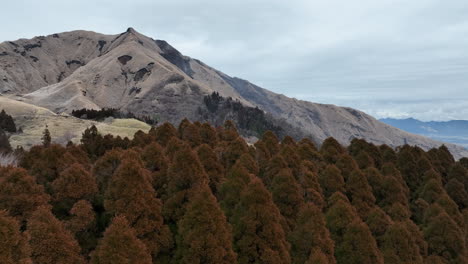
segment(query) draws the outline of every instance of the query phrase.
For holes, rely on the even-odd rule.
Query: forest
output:
[[[468,263],[467,243],[468,227],[468,158],[456,162],[445,146],[425,152],[417,147],[407,145],[394,149],[385,145],[377,146],[355,138],[347,148],[330,137],[318,147],[308,138],[297,141],[288,136],[281,138],[267,130],[254,145],[247,144],[231,120],[215,128],[209,124],[183,120],[178,127],[165,123],[153,128],[147,133],[139,132],[131,139],[100,134],[96,127],[90,127],[83,134],[80,144],[56,145],[45,130],[42,144],[27,150],[17,149],[18,166],[0,166],[0,263],[26,263],[49,264],[55,263],[132,264],[167,263],[216,263],[373,264],[393,263],[416,264]]]

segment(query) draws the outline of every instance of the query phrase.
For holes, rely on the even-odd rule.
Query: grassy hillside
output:
[[[99,122],[87,120],[83,120],[67,115],[58,115],[47,109],[5,97],[0,96],[0,108],[5,110],[8,114],[12,115],[18,128],[21,128],[24,132],[11,135],[10,141],[13,148],[20,145],[27,148],[40,143],[43,130],[48,126],[52,137],[53,142],[64,144],[70,140],[75,143],[79,141],[84,130],[92,125],[96,125],[101,132],[105,134],[111,134],[117,136],[132,138],[135,132],[139,130],[147,132],[150,128],[150,126],[140,121],[133,119],[109,119],[104,122]]]

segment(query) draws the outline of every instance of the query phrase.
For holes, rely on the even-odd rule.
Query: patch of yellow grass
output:
[[[13,147],[21,146],[28,148],[41,143],[41,139],[44,130],[47,125],[54,143],[65,144],[69,141],[76,143],[80,141],[82,134],[85,129],[95,124],[101,134],[110,134],[117,136],[132,138],[139,129],[147,133],[151,127],[145,123],[134,119],[110,119],[106,122],[99,122],[79,119],[68,115],[58,115],[46,109],[0,96],[0,110],[4,109],[8,114],[12,115],[18,128],[22,129],[23,133],[13,134],[10,138],[10,142]]]

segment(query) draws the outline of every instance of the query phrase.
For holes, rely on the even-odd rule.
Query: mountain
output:
[[[380,119],[380,121],[408,132],[425,136],[436,140],[448,142],[468,147],[468,121],[464,120],[438,121],[431,121],[425,122],[415,119],[411,118],[405,119],[400,119],[386,118],[384,119]]]
[[[152,39],[131,28],[119,35],[106,35],[88,31],[75,31],[0,43],[0,93],[10,98],[47,108],[57,113],[70,112],[74,109],[83,108],[99,109],[106,107],[117,108],[137,114],[154,116],[161,122],[168,121],[176,124],[184,118],[192,120],[209,121],[218,126],[225,119],[237,118],[236,123],[244,121],[247,133],[251,127],[261,127],[249,135],[258,137],[259,133],[270,127],[286,130],[283,134],[290,134],[298,137],[309,136],[319,143],[328,137],[333,137],[346,146],[353,138],[364,138],[368,141],[377,144],[385,144],[395,147],[406,143],[419,146],[426,150],[443,144],[428,138],[408,133],[379,121],[363,112],[350,108],[307,102],[271,92],[242,79],[232,77],[212,68],[200,61],[183,55],[165,41]],[[206,98],[214,93],[228,100],[221,119],[217,113],[209,114]],[[468,152],[464,148],[451,144],[446,144],[456,157],[468,156]],[[239,107],[230,102],[237,103],[248,110],[239,111]],[[248,113],[256,113],[253,118]]]

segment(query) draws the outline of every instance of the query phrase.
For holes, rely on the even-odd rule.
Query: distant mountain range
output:
[[[412,118],[404,119],[398,119],[386,118],[384,119],[380,119],[380,121],[408,132],[425,136],[436,140],[453,143],[464,146],[466,148],[468,148],[468,120],[437,121],[433,121],[425,122]]]
[[[394,148],[406,143],[419,146],[425,150],[441,146],[441,142],[403,131],[381,122],[367,114],[355,109],[315,103],[299,100],[269,91],[244,80],[229,76],[195,59],[185,56],[165,41],[152,39],[137,32],[132,27],[119,35],[108,35],[87,31],[73,31],[0,43],[0,94],[10,99],[49,109],[55,113],[69,113],[75,109],[86,108],[90,109],[113,108],[142,115],[155,115],[160,122],[168,121],[176,125],[184,118],[194,121],[209,122],[218,127],[226,119],[234,119],[238,125],[242,123],[248,128],[258,129],[257,134],[246,131],[243,135],[250,138],[258,137],[265,128],[280,128],[284,134],[295,135],[296,139],[303,137],[309,137],[319,144],[328,137],[333,137],[346,146],[353,138],[363,138],[375,144],[386,144]],[[468,156],[468,151],[459,146],[448,143],[448,147],[456,157]],[[216,94],[213,100],[207,102],[206,97]]]

